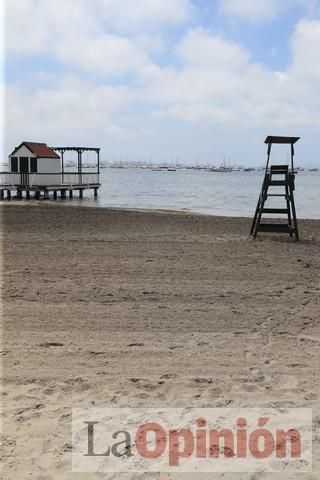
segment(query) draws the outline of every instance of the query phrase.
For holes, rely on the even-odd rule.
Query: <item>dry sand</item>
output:
[[[320,380],[319,371],[320,325],[320,221],[300,221],[302,242],[297,243],[286,237],[264,236],[256,241],[248,239],[250,220],[200,216],[180,213],[142,212],[54,206],[48,201],[37,204],[7,205],[2,207],[2,352],[2,403],[3,407],[2,446],[3,479],[59,480],[101,478],[161,478],[264,480],[278,478],[312,480],[320,479]],[[92,406],[199,407],[314,407],[314,473],[289,476],[264,474],[140,475],[77,475],[71,473],[71,408],[77,406],[88,407]]]

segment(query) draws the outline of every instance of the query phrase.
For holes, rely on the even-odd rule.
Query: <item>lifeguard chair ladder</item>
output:
[[[288,233],[292,238],[294,234],[296,240],[299,241],[299,235],[294,198],[295,182],[294,159],[294,145],[301,137],[288,137],[268,136],[264,142],[268,145],[267,156],[267,161],[264,180],[255,213],[250,233],[255,238],[259,232],[267,232]],[[275,165],[269,166],[272,146],[274,144],[289,144],[291,147],[291,165]],[[264,214],[287,215],[287,223],[268,223],[261,221]],[[285,208],[266,208],[265,205],[269,197],[283,197],[285,200]],[[269,187],[284,187],[283,193],[269,193]]]

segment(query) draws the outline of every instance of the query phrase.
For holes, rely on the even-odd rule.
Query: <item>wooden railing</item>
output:
[[[0,186],[9,186],[13,187],[18,186],[32,187],[39,186],[78,186],[95,185],[99,184],[99,173],[79,173],[75,172],[59,173],[22,173],[0,172]]]

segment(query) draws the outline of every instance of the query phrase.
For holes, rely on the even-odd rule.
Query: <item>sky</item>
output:
[[[100,146],[103,160],[123,159],[219,164],[225,159],[229,164],[263,165],[265,161],[264,139],[268,135],[286,135],[303,137],[297,147],[297,162],[302,165],[319,165],[318,142],[320,138],[320,0],[4,0],[0,19],[4,25],[5,38],[0,40],[2,73],[1,90],[3,131],[1,148],[4,158],[23,140],[46,142],[50,145]]]

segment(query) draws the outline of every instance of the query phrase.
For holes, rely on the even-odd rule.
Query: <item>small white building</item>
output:
[[[14,174],[15,179],[14,183],[22,186],[33,185],[56,185],[61,183],[61,160],[59,155],[51,148],[44,143],[28,142],[22,142],[9,156],[9,167],[10,173]]]

